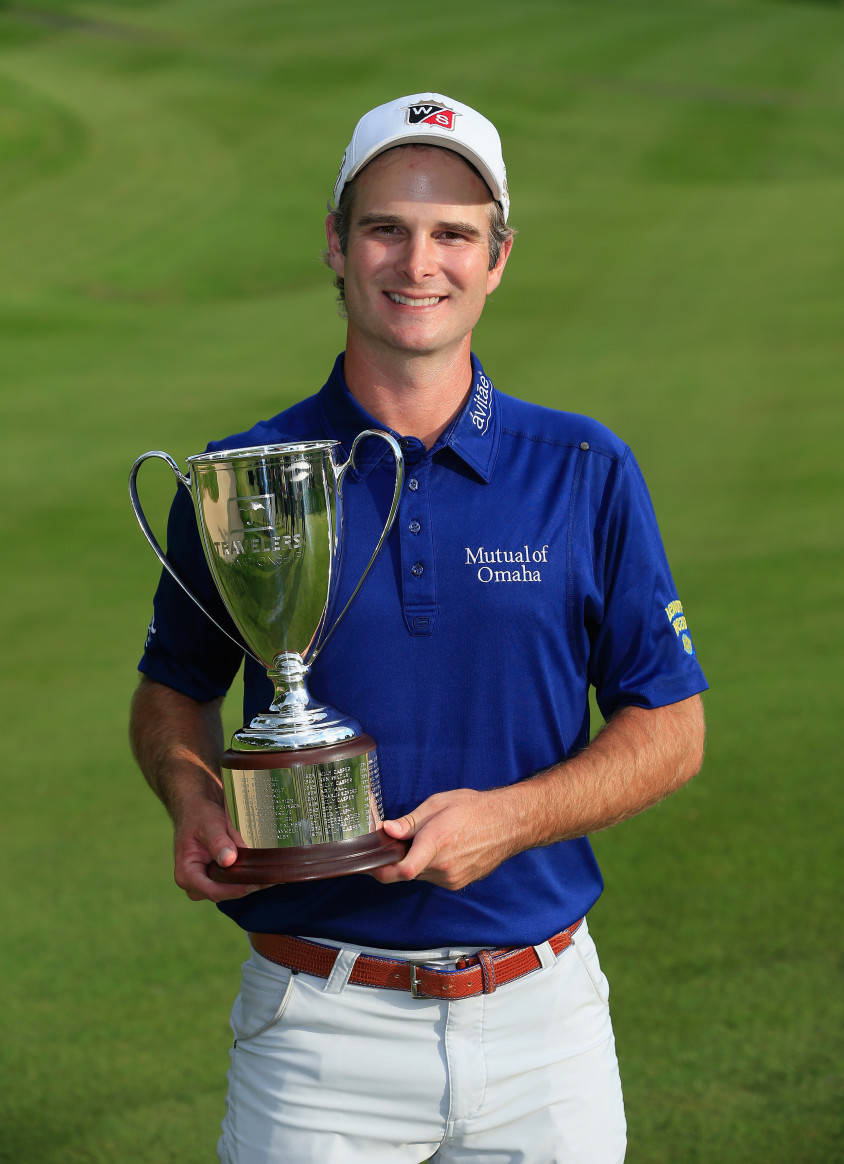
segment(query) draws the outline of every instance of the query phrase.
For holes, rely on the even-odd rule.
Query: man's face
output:
[[[444,148],[411,146],[393,149],[373,160],[356,179],[346,254],[342,253],[331,218],[327,222],[330,265],[344,281],[350,343],[361,343],[374,357],[379,350],[418,356],[468,349],[472,330],[481,314],[487,295],[499,284],[510,246],[505,243],[496,267],[489,269],[490,192],[483,181],[459,156]]]

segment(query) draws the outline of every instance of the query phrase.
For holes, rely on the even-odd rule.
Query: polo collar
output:
[[[491,480],[497,459],[500,439],[500,403],[494,386],[485,374],[478,358],[472,353],[473,383],[467,402],[447,436],[447,443],[455,454],[459,457],[487,483]]]
[[[500,407],[496,391],[484,372],[480,361],[472,354],[473,383],[466,405],[430,451],[431,456],[447,448],[468,466],[486,483],[490,481],[496,464],[500,439]],[[405,440],[405,435],[388,428],[369,414],[354,398],[345,382],[343,371],[343,352],[336,360],[329,378],[317,397],[329,435],[341,443],[347,454],[354,437],[365,428],[381,429],[390,433],[401,445]],[[360,476],[365,476],[390,452],[382,442],[368,441],[363,443],[356,455],[356,468]]]

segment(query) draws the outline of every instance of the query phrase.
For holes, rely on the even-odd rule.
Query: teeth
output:
[[[412,306],[423,306],[436,305],[442,297],[434,296],[416,298],[412,298],[395,293],[388,292],[388,297],[395,303]]]

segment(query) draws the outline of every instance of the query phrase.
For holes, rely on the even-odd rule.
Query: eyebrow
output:
[[[369,213],[359,217],[356,221],[357,227],[366,227],[372,225],[400,225],[404,222],[400,216],[388,214]],[[439,221],[436,228],[475,237],[480,238],[482,233],[473,223],[459,221]]]

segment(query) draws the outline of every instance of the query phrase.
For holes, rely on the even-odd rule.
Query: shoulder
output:
[[[299,402],[268,419],[262,420],[245,430],[227,437],[209,442],[206,450],[210,452],[228,449],[247,448],[254,446],[273,444],[312,438],[323,427],[317,402],[317,396],[313,395]]]
[[[534,442],[538,447],[547,446],[550,452],[553,448],[579,450],[595,454],[612,462],[625,462],[630,454],[629,446],[609,428],[593,418],[581,414],[553,409],[535,404],[498,392],[497,394],[501,409],[501,435],[514,441]]]

